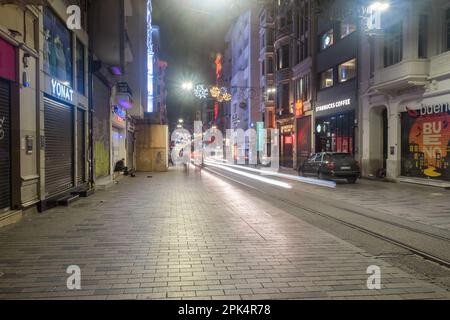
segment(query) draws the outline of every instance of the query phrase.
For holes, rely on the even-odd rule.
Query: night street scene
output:
[[[166,303],[166,319],[171,313],[184,319],[292,319],[278,314],[282,302],[292,309],[309,300],[409,300],[440,300],[444,303],[450,299],[450,0],[0,0],[0,302],[19,300],[146,300],[150,304]]]

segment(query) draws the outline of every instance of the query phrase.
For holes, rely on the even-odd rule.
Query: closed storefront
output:
[[[127,165],[129,169],[135,169],[134,163],[135,143],[134,125],[130,120],[128,123],[127,145],[127,161],[126,165]]]
[[[297,122],[297,163],[298,165],[308,158],[311,152],[311,116],[306,116],[296,120]]]
[[[16,49],[2,38],[0,36],[0,214],[12,208],[12,160],[11,156],[12,132],[12,96],[13,84],[16,80]],[[16,180],[19,177],[15,176]]]
[[[0,213],[11,208],[11,157],[10,159],[11,151],[11,132],[11,119],[10,114],[11,110],[10,101],[10,87],[9,82],[0,79]]]
[[[401,170],[402,176],[441,180],[450,181],[450,96],[448,97],[426,101],[419,107],[414,107],[410,106],[405,108],[406,111],[401,113]]]
[[[48,198],[54,195],[65,192],[74,186],[74,148],[73,107],[45,98],[44,101],[44,113],[45,143],[45,179],[46,197]]]
[[[113,166],[120,160],[127,158],[126,144],[127,137],[126,120],[126,111],[122,107],[118,106],[114,106],[112,109],[113,113],[112,118],[112,154]]]
[[[85,111],[82,109],[78,109],[77,112],[77,184],[80,185],[84,184],[86,181],[86,163],[85,132]]]
[[[294,126],[291,124],[287,124],[280,127],[281,142],[281,158],[280,165],[288,168],[292,168],[293,166],[294,143]]]
[[[111,112],[110,101],[110,90],[97,76],[93,76],[94,107],[93,122],[94,157],[95,177],[96,179],[109,176],[111,164],[110,163],[110,116]]]

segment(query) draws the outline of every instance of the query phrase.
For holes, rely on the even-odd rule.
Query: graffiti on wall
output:
[[[94,143],[94,147],[95,169],[95,175],[97,178],[101,177],[108,176],[110,172],[110,156],[109,149],[105,147],[105,145],[103,141],[95,141]]]

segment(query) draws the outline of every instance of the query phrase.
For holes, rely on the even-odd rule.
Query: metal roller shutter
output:
[[[0,212],[11,207],[11,180],[10,135],[10,87],[8,82],[0,80]]]
[[[132,132],[128,132],[127,137],[127,166],[129,170],[135,169],[134,168],[134,163],[133,159],[134,151],[134,133]]]
[[[79,185],[85,183],[86,180],[85,175],[85,170],[86,166],[85,161],[85,114],[84,110],[78,109],[77,112],[77,184]]]
[[[73,112],[71,107],[56,103],[46,100],[44,105],[45,109],[44,113],[45,141],[45,174],[46,196],[52,196],[63,192],[73,187],[74,166],[73,165],[73,150],[74,145],[73,132]]]

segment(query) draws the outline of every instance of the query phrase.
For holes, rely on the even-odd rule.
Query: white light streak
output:
[[[287,189],[292,189],[291,185],[287,183],[267,178],[252,174],[237,170],[231,168],[223,165],[224,164],[217,164],[206,160],[205,163],[209,166],[216,167],[226,171],[246,177],[255,180],[262,182],[280,187]]]

